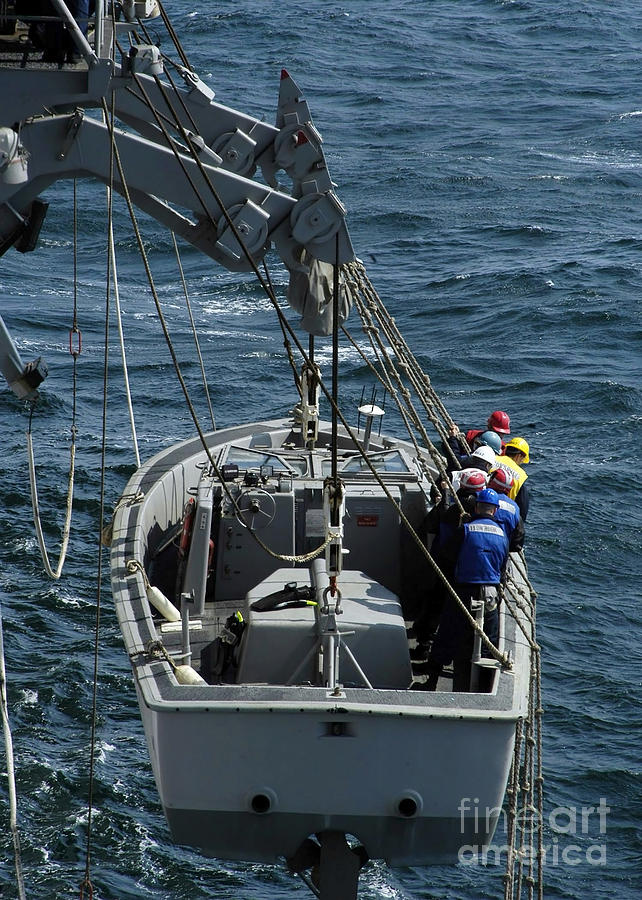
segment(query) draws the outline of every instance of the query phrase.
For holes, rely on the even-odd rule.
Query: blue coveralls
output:
[[[494,520],[501,525],[504,529],[509,542],[509,549],[512,551],[520,550],[523,546],[524,540],[524,527],[521,518],[520,509],[516,501],[503,494],[500,494],[500,505],[495,514]]]
[[[479,598],[481,587],[488,585],[499,585],[508,556],[508,541],[503,527],[491,517],[475,516],[471,522],[461,526],[449,547],[443,549],[452,552],[458,550],[454,574],[454,589],[470,613],[473,600]],[[446,602],[436,637],[428,661],[433,674],[453,661],[453,690],[467,690],[470,682],[470,667],[475,633],[456,601],[449,595]],[[497,607],[487,611],[484,620],[484,630],[493,644],[497,645],[499,617]]]

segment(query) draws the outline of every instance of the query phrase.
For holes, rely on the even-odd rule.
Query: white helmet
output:
[[[493,466],[495,465],[496,455],[492,448],[486,445],[482,445],[473,451],[470,457],[479,459]]]

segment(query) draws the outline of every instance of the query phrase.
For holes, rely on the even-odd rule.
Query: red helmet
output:
[[[485,473],[479,469],[471,468],[462,470],[459,483],[459,488],[474,491],[479,491],[483,489],[487,486],[487,477]]]
[[[492,412],[487,421],[488,428],[501,434],[510,434],[510,419],[507,413],[497,410]]]
[[[504,468],[498,468],[490,473],[489,477],[488,486],[499,493],[505,494],[509,493],[513,484],[514,480],[513,476]]]

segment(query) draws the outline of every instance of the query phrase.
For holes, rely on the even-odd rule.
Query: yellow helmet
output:
[[[504,445],[506,448],[513,447],[517,450],[522,452],[525,456],[523,463],[529,463],[529,446],[526,440],[520,437],[514,437]]]

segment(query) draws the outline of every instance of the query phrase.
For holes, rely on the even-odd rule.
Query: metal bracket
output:
[[[191,101],[198,103],[203,106],[208,106],[215,96],[215,92],[211,89],[201,80],[197,74],[184,67],[178,67],[178,71],[185,83],[187,88],[189,88],[189,96]]]
[[[274,142],[274,156],[277,166],[283,169],[294,180],[300,180],[314,169],[325,168],[325,162],[323,153],[321,149],[322,137],[310,121],[304,124],[295,123],[285,126],[281,129]]]
[[[60,151],[56,158],[59,160],[64,160],[76,139],[84,118],[84,112],[80,110],[76,110],[70,117],[67,128],[66,134]]]

